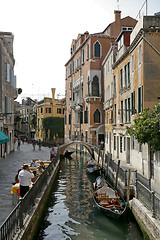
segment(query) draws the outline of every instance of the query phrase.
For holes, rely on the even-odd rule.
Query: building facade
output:
[[[64,111],[65,99],[55,99],[55,88],[52,88],[52,98],[45,97],[44,99],[38,102],[37,109],[37,125],[36,138],[37,140],[40,139],[43,141],[50,135],[48,132],[48,136],[45,135],[45,131],[44,131],[42,122],[44,118],[53,117],[57,117],[64,118]]]
[[[16,77],[14,74],[14,66],[15,62],[13,52],[13,43],[14,37],[12,33],[8,32],[0,32],[0,129],[8,138],[8,142],[6,142],[2,144],[0,144],[0,158],[4,157],[12,151],[14,151],[14,100],[17,96],[16,81]]]
[[[123,29],[117,39],[117,46],[112,47],[108,55],[103,63],[103,69],[106,70],[108,62],[111,58],[114,59],[109,70],[112,73],[105,78],[105,86],[111,86],[110,95],[106,92],[106,102],[104,102],[106,131],[105,146],[106,154],[110,153],[113,159],[119,159],[123,162],[133,167],[146,177],[152,179],[152,182],[156,184],[159,178],[158,176],[160,172],[160,154],[158,153],[153,154],[147,144],[143,145],[139,144],[134,138],[126,134],[126,127],[132,125],[133,121],[143,110],[146,107],[152,108],[158,101],[160,90],[160,16],[143,16],[138,22],[132,32],[131,29]],[[110,117],[111,122],[107,121]]]
[[[102,63],[107,53],[110,48],[112,42],[114,42],[123,27],[131,26],[133,28],[137,21],[129,17],[121,19],[121,11],[115,11],[115,21],[108,26],[104,31],[100,33],[90,34],[87,32],[78,35],[77,39],[72,41],[71,48],[71,57],[65,65],[66,69],[66,79],[65,83],[66,95],[65,127],[65,141],[69,141],[71,139],[80,138],[87,142],[92,144],[96,144],[100,140],[104,140],[105,131],[104,130],[104,112],[103,108],[104,94],[103,71]]]

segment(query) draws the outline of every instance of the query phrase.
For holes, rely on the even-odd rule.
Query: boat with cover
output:
[[[70,151],[66,150],[65,154],[63,156],[67,158],[68,156],[70,159],[71,155],[75,152],[74,151]]]
[[[90,173],[95,173],[100,171],[100,167],[98,163],[93,159],[89,158],[86,165],[87,167],[87,172]]]
[[[100,210],[107,216],[112,218],[117,219],[126,212],[127,205],[122,196],[110,186],[108,182],[101,176],[99,176],[94,184],[94,191],[95,189],[93,196],[94,201],[99,210]]]

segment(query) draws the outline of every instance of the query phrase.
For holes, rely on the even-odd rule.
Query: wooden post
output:
[[[131,169],[129,169],[128,183],[127,192],[127,205],[129,205],[130,191],[130,183],[131,173]]]
[[[116,175],[115,186],[115,190],[117,187],[118,180],[118,176],[120,165],[120,160],[118,160],[118,165]]]
[[[99,165],[99,161],[101,149],[101,144],[99,148],[98,161],[98,163]]]
[[[102,170],[103,172],[104,162],[104,154],[105,152],[103,148],[102,162]]]

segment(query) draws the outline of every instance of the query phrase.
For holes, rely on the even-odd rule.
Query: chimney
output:
[[[52,100],[56,99],[55,98],[55,88],[51,88],[52,92]]]
[[[115,21],[120,21],[121,17],[121,11],[117,10],[114,11],[115,17]]]

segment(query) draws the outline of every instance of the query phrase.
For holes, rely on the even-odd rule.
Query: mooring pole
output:
[[[120,160],[118,160],[118,165],[116,175],[115,185],[115,189],[117,189],[118,177],[119,170],[120,166]]]
[[[127,192],[127,205],[129,205],[130,193],[130,183],[131,173],[131,169],[129,169],[128,183]]]

